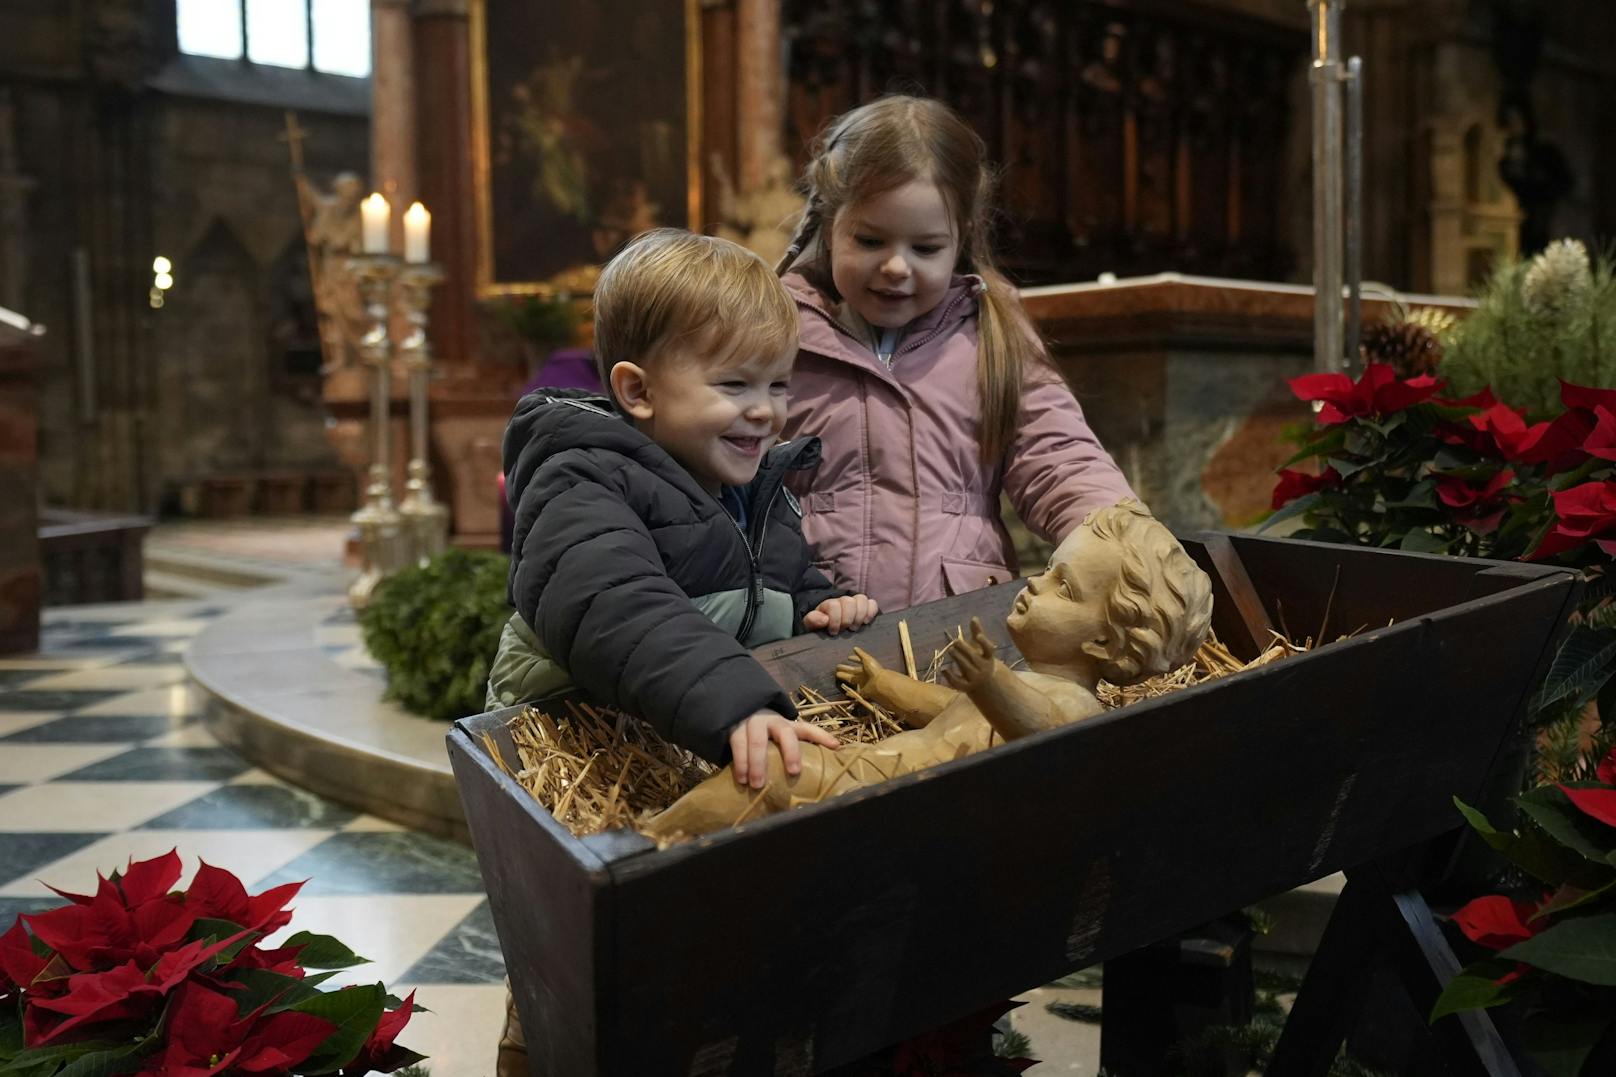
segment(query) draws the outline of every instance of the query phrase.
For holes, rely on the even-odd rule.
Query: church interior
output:
[[[672,227],[734,240],[773,266],[790,250],[815,137],[837,116],[891,92],[939,99],[978,133],[998,171],[993,248],[1051,359],[1130,488],[1176,535],[1254,535],[1285,502],[1276,490],[1322,406],[1295,386],[1388,363],[1416,391],[1489,311],[1497,290],[1560,251],[1581,251],[1580,285],[1605,297],[1578,326],[1616,322],[1610,251],[1616,248],[1616,5],[1598,0],[611,0],[0,0],[0,931],[94,891],[96,878],[177,849],[188,879],[201,862],[228,870],[252,893],[303,880],[292,927],[337,938],[371,963],[338,970],[330,986],[375,984],[421,1005],[399,1036],[433,1077],[528,1072],[499,1051],[509,995],[571,1028],[613,1014],[589,969],[570,980],[581,999],[527,987],[504,916],[578,893],[515,894],[524,872],[491,860],[452,741],[455,720],[477,714],[503,623],[512,525],[500,445],[517,400],[538,386],[596,386],[590,300],[604,264],[647,228]],[[1176,1038],[1188,1021],[1275,1032],[1327,937],[1348,877],[1333,868],[1256,902],[1232,936],[1161,920],[1155,946],[1031,982],[993,965],[975,1005],[1001,998],[986,1057],[952,1072],[1102,1074],[1290,1072],[1294,1058],[1236,1033],[1194,1056]],[[1579,483],[1605,482],[1605,513],[1552,560],[1527,560],[1479,510],[1500,488],[1464,487],[1465,537],[1439,527],[1356,544],[1576,570],[1594,603],[1616,540],[1616,439],[1616,339],[1558,377],[1609,395],[1587,405]],[[1467,1073],[1373,982],[1366,1013],[1331,1073]],[[714,1026],[709,1053],[668,1060],[666,1073],[945,1072],[858,1067],[828,1033],[763,1061]],[[1615,696],[1602,679],[1578,697],[1566,781],[1593,785]],[[532,1048],[534,1074],[628,1073],[604,1032],[590,1057]],[[1567,1069],[1491,1068],[1483,1072],[1589,1074],[1616,1056],[1616,1020]],[[1051,549],[1003,504],[1023,576],[1041,572]],[[1306,498],[1355,474],[1338,443],[1302,478]],[[605,877],[634,878],[599,835],[572,846]],[[642,1001],[681,992],[677,971],[618,989]],[[1443,568],[1386,577],[1446,597]],[[1352,605],[1323,571],[1324,622]],[[567,948],[614,962],[616,941]],[[870,987],[866,1009],[911,1013]],[[862,983],[902,960],[876,951]],[[897,637],[896,610],[867,630]],[[1614,1006],[1608,967],[1591,989]],[[1398,828],[1390,807],[1365,833]],[[936,1026],[965,1015],[938,1002]],[[389,587],[411,573],[420,597]],[[1558,414],[1531,406],[1523,426]]]

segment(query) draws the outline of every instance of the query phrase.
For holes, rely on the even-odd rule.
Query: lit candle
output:
[[[431,215],[418,200],[412,204],[404,215],[404,257],[406,262],[415,263],[423,263],[429,260],[429,236]]]
[[[360,203],[362,222],[362,249],[365,254],[385,254],[388,250],[388,233],[390,213],[390,207],[386,199],[379,193],[374,192]]]

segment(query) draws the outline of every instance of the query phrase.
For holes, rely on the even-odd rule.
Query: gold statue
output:
[[[1212,604],[1210,582],[1164,527],[1135,502],[1125,502],[1094,512],[1057,547],[1047,571],[1027,581],[1004,625],[1029,669],[1016,673],[1003,662],[979,620],[972,619],[971,640],[955,646],[944,676],[949,686],[923,683],[888,669],[860,649],[836,671],[839,679],[913,728],[872,745],[844,745],[836,749],[802,743],[800,774],[788,777],[778,749],[771,746],[767,783],[760,792],[736,784],[729,767],[709,778],[649,822],[645,832],[663,841],[713,832],[747,818],[769,814],[985,750],[997,740],[1011,740],[1095,716],[1103,710],[1095,692],[1100,679],[1124,686],[1189,663],[1208,632]]]
[[[758,254],[771,266],[777,264],[784,255],[806,201],[795,187],[795,179],[791,162],[782,152],[770,155],[763,186],[750,193],[738,196],[720,155],[713,154],[710,165],[717,189],[718,223],[715,234],[740,244]]]

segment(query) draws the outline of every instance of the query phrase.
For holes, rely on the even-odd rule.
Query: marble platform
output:
[[[256,765],[286,781],[334,801],[417,830],[467,841],[462,812],[444,744],[449,725],[418,717],[384,698],[385,673],[364,651],[345,593],[348,574],[338,571],[300,573],[297,578],[261,590],[220,617],[197,635],[185,653],[186,668],[207,699],[202,719],[214,737]]]

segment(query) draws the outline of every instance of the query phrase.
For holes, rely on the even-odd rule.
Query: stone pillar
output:
[[[26,305],[24,292],[29,240],[28,195],[35,181],[19,172],[14,126],[15,112],[9,87],[0,91],[0,304],[15,310]]]
[[[403,211],[418,197],[415,148],[416,126],[414,47],[410,0],[371,0],[373,54],[371,138],[371,163],[372,185],[392,203],[390,246],[395,251],[403,251]]]
[[[765,185],[770,161],[779,150],[783,131],[783,81],[781,67],[781,41],[780,0],[737,0],[736,57],[737,189],[740,194],[754,193]]]
[[[474,308],[478,251],[475,213],[472,123],[472,81],[469,0],[418,0],[414,39],[416,63],[416,137],[419,196],[432,212],[432,254],[446,270],[446,279],[434,296],[430,322],[435,354],[446,368],[470,363],[474,350]]]

